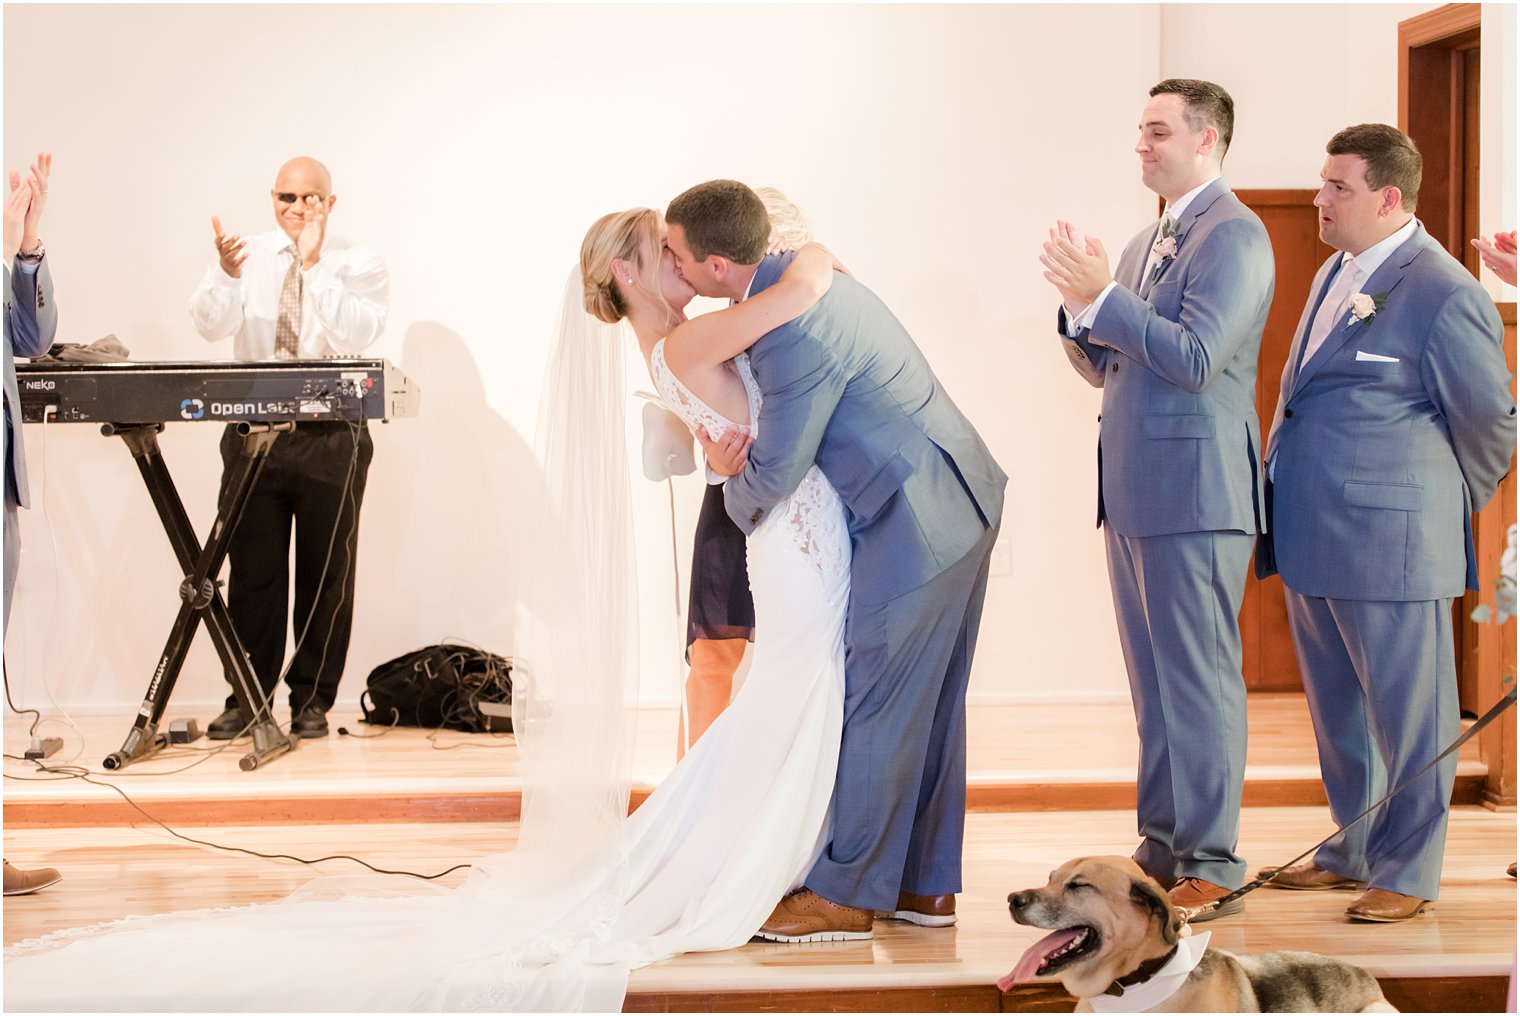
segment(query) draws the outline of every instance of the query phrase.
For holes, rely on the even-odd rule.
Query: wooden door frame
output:
[[[1474,606],[1492,600],[1507,528],[1514,518],[1514,474],[1506,479],[1490,504],[1473,516],[1474,537],[1478,560],[1481,592],[1464,594],[1457,606],[1458,680],[1474,691],[1482,710],[1504,695],[1514,672],[1515,620],[1501,626],[1475,623],[1469,619]],[[1452,3],[1401,22],[1398,27],[1398,127],[1411,134],[1410,88],[1416,51],[1433,47],[1459,54],[1480,45],[1482,6],[1476,3]],[[1427,180],[1439,172],[1450,184],[1441,216],[1448,226],[1437,239],[1476,275],[1479,269],[1464,235],[1474,233],[1469,201],[1477,198],[1465,189],[1476,189],[1471,177],[1457,171],[1470,156],[1448,135],[1438,144],[1427,143]],[[1480,737],[1481,754],[1489,770],[1484,797],[1487,803],[1500,807],[1516,805],[1516,755],[1515,718],[1509,715]],[[1512,376],[1515,372],[1515,304],[1498,305],[1506,330],[1506,356]],[[1466,83],[1453,81],[1449,98],[1453,108],[1444,116],[1453,131],[1464,120]],[[1442,69],[1437,64],[1433,72],[1439,77]]]
[[[1470,107],[1463,55],[1479,47],[1481,39],[1481,3],[1451,3],[1398,24],[1398,127],[1420,144],[1426,172],[1421,198],[1422,210],[1428,210],[1424,223],[1432,236],[1476,276],[1481,262],[1466,240],[1477,233],[1476,201],[1478,152],[1467,150],[1461,142],[1468,137],[1479,143],[1477,120],[1467,121],[1464,116]],[[1410,101],[1410,84],[1419,75],[1430,99],[1421,105],[1418,124]],[[1441,128],[1432,129],[1432,118]]]
[[[1452,3],[1398,23],[1398,127],[1407,133],[1409,124],[1409,99],[1410,53],[1413,49],[1456,38],[1481,27],[1481,3]]]

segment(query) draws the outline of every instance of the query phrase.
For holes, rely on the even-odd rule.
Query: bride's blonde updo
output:
[[[606,323],[616,323],[627,315],[628,306],[619,282],[614,280],[613,260],[625,260],[636,266],[636,270],[641,277],[660,262],[660,217],[657,211],[646,207],[604,215],[590,228],[583,241],[580,257],[584,302],[587,313]]]

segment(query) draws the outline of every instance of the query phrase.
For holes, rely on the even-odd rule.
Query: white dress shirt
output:
[[[1094,301],[1075,316],[1068,313],[1067,334],[1074,338],[1082,328],[1090,329],[1108,295],[1118,283],[1114,280],[1107,284]],[[1217,174],[1202,184],[1186,193],[1174,203],[1169,203],[1164,211],[1160,221],[1164,221],[1168,216],[1178,223],[1189,205],[1202,191],[1221,177]],[[1147,265],[1149,263],[1151,252],[1147,251]],[[1143,270],[1141,277],[1143,283],[1146,274]]]
[[[1364,282],[1372,277],[1386,260],[1401,246],[1413,236],[1418,226],[1418,220],[1413,217],[1407,223],[1389,236],[1356,255],[1342,251],[1342,269],[1347,261],[1354,260],[1363,272]]]
[[[302,306],[298,353],[302,359],[359,355],[377,339],[384,327],[388,306],[388,268],[379,253],[330,234],[325,238],[318,264],[302,271]],[[234,359],[248,361],[267,360],[275,358],[277,314],[284,280],[294,256],[286,251],[295,242],[278,229],[248,239],[248,256],[237,279],[226,274],[215,256],[188,305],[195,329],[210,342],[234,336]]]

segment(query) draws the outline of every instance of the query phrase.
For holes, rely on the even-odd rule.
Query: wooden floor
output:
[[[1043,884],[1049,869],[1072,855],[1129,852],[1134,846],[1133,819],[1118,811],[969,816],[965,890],[960,899],[960,924],[953,929],[924,929],[883,921],[871,942],[791,946],[756,943],[724,953],[690,954],[636,972],[630,984],[629,1010],[775,1009],[828,1007],[882,1009],[950,1008],[974,1012],[1062,1003],[1060,989],[1041,985],[1002,997],[994,985],[1038,934],[1009,921],[1004,900],[1011,890]],[[1404,925],[1353,925],[1341,916],[1350,894],[1261,891],[1249,897],[1245,914],[1212,922],[1213,945],[1241,953],[1303,948],[1351,959],[1391,982],[1423,978],[1430,985],[1463,982],[1419,1008],[1462,1010],[1478,984],[1490,1008],[1503,1001],[1503,980],[1515,958],[1515,886],[1503,869],[1515,855],[1515,816],[1465,806],[1454,812],[1441,898],[1434,912]],[[41,893],[4,901],[5,944],[64,928],[133,914],[274,900],[319,874],[345,875],[358,869],[346,861],[328,861],[315,869],[290,861],[264,860],[187,844],[156,828],[8,829],[5,853],[18,866],[53,865],[64,871],[64,881]],[[511,823],[393,824],[196,828],[192,835],[223,844],[313,857],[336,852],[352,853],[381,866],[431,873],[511,846]],[[1244,814],[1242,851],[1253,864],[1279,863],[1329,831],[1324,811],[1317,808],[1258,808]],[[457,885],[462,872],[440,881]]]
[[[818,1010],[1069,1011],[1072,1003],[1055,985],[1040,983],[1003,995],[994,986],[1036,934],[1010,923],[1004,900],[1010,890],[1042,884],[1050,867],[1081,853],[1129,853],[1134,847],[1133,785],[1136,743],[1128,706],[973,708],[970,715],[971,800],[960,924],[938,931],[880,922],[872,942],[786,946],[755,943],[730,952],[686,955],[634,973],[626,1008],[637,1011]],[[512,846],[518,771],[511,737],[397,730],[367,741],[333,734],[249,774],[236,768],[242,745],[214,754],[177,750],[113,774],[100,773],[99,760],[120,745],[128,720],[97,717],[82,721],[50,766],[74,759],[188,836],[256,851],[312,857],[348,852],[383,867],[432,873]],[[65,881],[41,893],[4,901],[4,940],[7,944],[67,927],[141,913],[274,900],[317,875],[357,872],[349,861],[329,861],[314,867],[187,844],[149,822],[109,788],[36,773],[35,765],[6,758],[5,854],[14,865],[60,867]],[[1515,882],[1503,872],[1516,853],[1516,815],[1461,805],[1453,813],[1441,899],[1433,913],[1402,925],[1352,925],[1341,916],[1350,895],[1262,891],[1249,898],[1245,915],[1211,923],[1215,946],[1240,952],[1307,948],[1361,963],[1381,978],[1391,999],[1407,1010],[1493,1011],[1500,1008],[1515,955]],[[1240,848],[1253,865],[1285,862],[1332,829],[1323,806],[1263,806],[1297,799],[1320,800],[1317,765],[1301,697],[1252,697],[1248,790]],[[653,711],[642,724],[635,765],[639,784],[652,787],[672,765],[673,715]],[[7,756],[26,748],[25,724],[11,716],[4,729]],[[1474,786],[1483,777],[1481,762],[1463,755],[1462,778]]]

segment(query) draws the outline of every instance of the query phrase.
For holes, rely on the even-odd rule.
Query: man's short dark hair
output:
[[[1184,118],[1191,130],[1198,132],[1211,126],[1218,130],[1221,162],[1233,138],[1234,114],[1234,103],[1227,91],[1217,84],[1206,80],[1174,78],[1161,81],[1150,89],[1149,95],[1153,97],[1162,94],[1177,94],[1184,100]]]
[[[1362,158],[1366,164],[1365,175],[1370,189],[1377,190],[1390,186],[1398,187],[1402,196],[1402,209],[1415,212],[1422,175],[1422,158],[1413,140],[1400,130],[1383,123],[1365,123],[1346,128],[1334,135],[1327,145],[1326,152],[1331,155],[1353,155]]]
[[[700,262],[715,254],[741,265],[757,264],[765,255],[771,230],[769,218],[762,200],[745,184],[731,180],[713,180],[688,189],[671,202],[666,213],[666,222],[683,227],[688,248]]]

